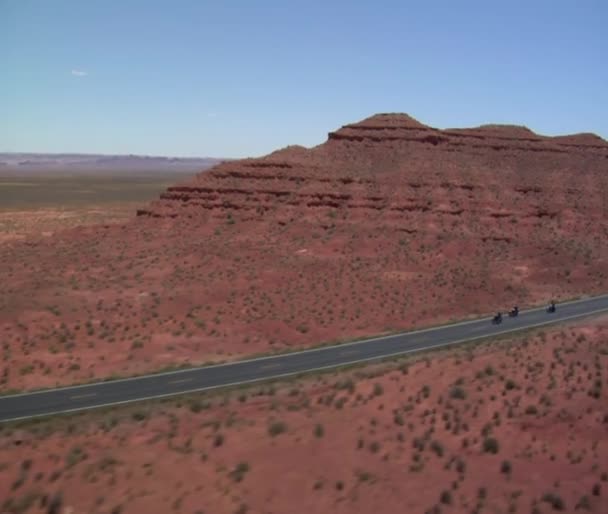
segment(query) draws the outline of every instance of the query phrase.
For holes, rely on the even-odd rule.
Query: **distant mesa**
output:
[[[120,172],[133,170],[144,171],[171,171],[196,172],[204,170],[228,159],[212,158],[207,157],[197,158],[187,158],[156,156],[126,155],[74,154],[19,153],[0,153],[0,165],[6,170],[16,170],[20,172],[35,171],[113,171]]]

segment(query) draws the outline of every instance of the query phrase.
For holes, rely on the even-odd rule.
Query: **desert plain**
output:
[[[293,350],[486,315],[518,305],[522,308],[608,291],[608,142],[592,134],[548,137],[519,126],[489,125],[467,129],[434,129],[404,114],[379,114],[329,133],[326,143],[309,149],[293,145],[261,158],[224,162],[196,175],[138,190],[132,203],[125,195],[111,209],[83,203],[82,218],[58,215],[55,207],[2,217],[0,321],[0,394],[79,383]],[[6,512],[362,512],[606,512],[608,407],[605,391],[608,357],[608,325],[603,317],[408,359],[289,381],[3,427],[0,437],[0,492]]]

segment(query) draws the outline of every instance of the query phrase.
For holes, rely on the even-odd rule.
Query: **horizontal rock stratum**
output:
[[[186,182],[170,187],[126,224],[76,228],[53,236],[0,245],[3,293],[0,297],[0,338],[4,348],[0,388],[49,386],[116,374],[127,375],[175,365],[208,363],[423,326],[540,302],[608,291],[608,143],[591,133],[547,138],[520,126],[485,125],[478,128],[437,130],[402,114],[380,114],[330,133],[326,142],[311,149],[291,145],[261,158],[224,162]]]
[[[604,181],[608,164],[608,143],[593,133],[554,137],[541,136],[524,127],[507,125],[485,125],[477,128],[439,130],[425,125],[405,114],[378,114],[358,123],[346,125],[329,135],[327,142],[314,148],[289,147],[259,159],[247,159],[220,164],[187,184],[170,187],[155,204],[139,211],[139,215],[166,217],[184,216],[199,217],[204,210],[224,215],[228,211],[247,211],[249,217],[262,217],[268,212],[281,215],[280,222],[291,215],[299,217],[317,209],[344,209],[355,215],[370,211],[382,211],[382,224],[407,223],[423,213],[426,220],[449,216],[503,219],[503,225],[490,225],[484,237],[512,238],[517,229],[543,218],[554,218],[561,212],[562,219],[572,221],[578,216],[597,215],[606,204],[595,184]],[[520,223],[517,227],[504,223]]]

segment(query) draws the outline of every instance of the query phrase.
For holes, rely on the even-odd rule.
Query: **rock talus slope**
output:
[[[477,128],[436,130],[402,114],[380,114],[330,133],[326,142],[312,149],[290,146],[259,159],[225,162],[183,184],[175,184],[127,225],[74,229],[49,240],[34,240],[0,247],[5,293],[0,299],[0,329],[5,349],[3,387],[61,383],[115,373],[129,374],[186,362],[201,363],[408,328],[547,300],[607,290],[608,262],[608,143],[592,133],[548,138],[518,126],[485,125]]]

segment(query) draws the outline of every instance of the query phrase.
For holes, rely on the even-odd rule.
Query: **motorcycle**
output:
[[[519,313],[519,310],[516,306],[515,308],[514,308],[508,313],[509,317],[517,317]]]
[[[496,325],[501,323],[502,321],[502,316],[499,312],[498,314],[494,316],[491,323]]]
[[[546,312],[549,313],[555,313],[556,311],[556,307],[554,303],[553,303],[547,307]]]

